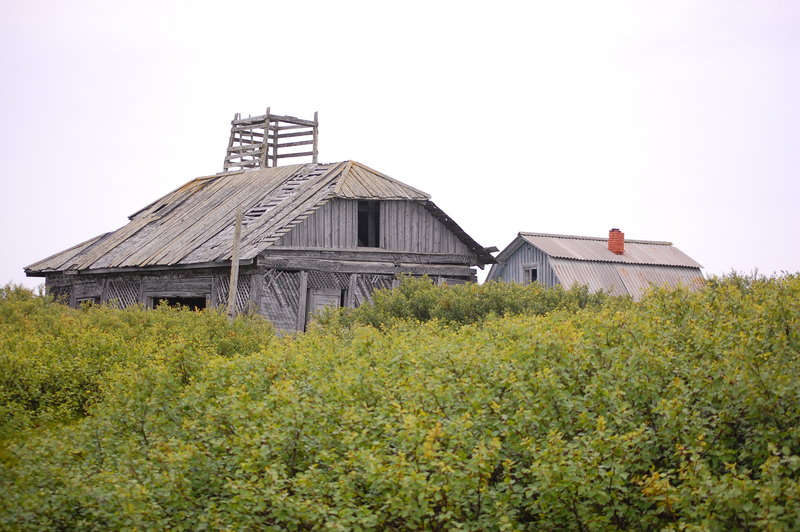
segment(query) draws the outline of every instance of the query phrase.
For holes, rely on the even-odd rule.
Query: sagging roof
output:
[[[27,275],[43,275],[49,272],[172,266],[219,263],[231,260],[234,223],[237,209],[243,209],[243,223],[240,250],[241,260],[252,259],[333,198],[381,200],[409,200],[421,202],[471,250],[482,264],[493,263],[495,259],[431,202],[428,194],[400,182],[355,161],[345,161],[331,164],[314,163],[229,172],[195,179],[131,215],[129,223],[116,231],[99,236],[26,267]]]
[[[592,261],[646,265],[675,266],[698,268],[703,267],[669,242],[625,239],[625,254],[618,255],[608,250],[608,238],[563,235],[527,232],[520,232],[515,240],[496,257],[499,262],[503,262],[525,242],[532,244],[551,257],[581,261]]]

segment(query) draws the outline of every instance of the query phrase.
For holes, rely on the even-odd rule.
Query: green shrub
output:
[[[72,309],[20,287],[7,286],[0,289],[0,437],[35,423],[69,420],[86,414],[88,406],[97,400],[100,386],[108,372],[129,368],[135,371],[153,364],[162,365],[185,383],[211,357],[253,353],[272,337],[272,327],[260,318],[242,317],[230,325],[223,314],[211,311],[198,312],[161,306],[153,310],[138,308],[122,310],[101,306]]]
[[[435,285],[428,277],[403,277],[398,288],[381,290],[373,293],[372,300],[354,309],[328,309],[318,317],[318,326],[333,329],[349,328],[356,324],[371,325],[378,328],[389,327],[398,320],[411,320],[423,322],[435,319],[445,324],[458,326],[480,322],[490,317],[513,315],[540,315],[556,310],[576,311],[586,307],[596,308],[606,303],[609,298],[605,293],[590,294],[587,287],[578,285],[566,290],[560,287],[547,288],[538,283],[523,285],[514,283],[492,282],[482,284],[468,283],[457,285]],[[615,298],[620,304],[625,298]]]
[[[629,530],[789,530],[800,521],[800,277],[786,276],[776,279],[718,280],[701,292],[654,290],[639,303],[554,309],[543,315],[516,315],[453,328],[433,317],[425,322],[396,319],[381,328],[355,324],[347,336],[325,330],[273,340],[257,354],[235,358],[211,357],[185,385],[169,367],[159,364],[113,372],[103,381],[102,399],[89,407],[90,415],[74,424],[40,429],[36,436],[8,441],[0,456],[0,529],[232,529]]]

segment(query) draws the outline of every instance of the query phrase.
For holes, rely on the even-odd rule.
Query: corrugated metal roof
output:
[[[608,250],[606,238],[589,237],[520,232],[519,237],[537,247],[553,258],[563,258],[584,261],[598,261],[616,263],[660,265],[665,266],[678,266],[698,268],[702,266],[668,242],[636,240],[625,240],[625,252],[620,256]],[[506,250],[497,257],[499,261],[505,256]]]
[[[550,263],[564,288],[577,284],[587,285],[592,293],[602,290],[614,295],[630,295],[636,299],[641,298],[650,286],[674,288],[678,286],[695,287],[702,285],[705,280],[697,267],[683,267],[616,263],[553,258]]]
[[[430,201],[427,194],[353,161],[346,161],[341,163],[293,165],[221,174],[195,179],[131,215],[129,223],[116,231],[102,235],[24,268],[31,274],[59,271],[214,263],[231,260],[234,219],[237,208],[244,211],[240,256],[243,260],[252,259],[334,197],[352,199]],[[468,235],[455,226],[462,241],[486,255],[482,262],[493,261]]]

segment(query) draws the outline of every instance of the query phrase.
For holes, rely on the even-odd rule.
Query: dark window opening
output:
[[[357,235],[359,247],[380,247],[379,235],[380,205],[380,201],[358,201],[358,231]]]
[[[165,301],[168,306],[175,307],[182,306],[194,310],[201,310],[206,308],[206,297],[158,297],[154,299],[157,305],[158,304]]]
[[[98,295],[94,297],[82,298],[76,298],[76,306],[79,308],[85,306],[92,306],[101,304],[101,299]]]
[[[529,283],[533,283],[538,281],[538,268],[531,268],[526,270],[525,282]]]

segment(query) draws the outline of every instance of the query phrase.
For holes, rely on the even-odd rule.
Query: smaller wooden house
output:
[[[130,216],[130,222],[116,231],[103,234],[26,267],[26,275],[45,277],[47,291],[74,306],[87,302],[153,306],[160,301],[200,308],[228,305],[230,312],[253,311],[267,317],[281,330],[303,330],[310,314],[326,306],[356,306],[369,299],[373,290],[393,286],[398,274],[426,275],[441,283],[475,282],[475,269],[494,262],[494,258],[436,205],[426,193],[352,160],[325,164],[317,162],[317,122],[268,112],[265,116],[234,118],[223,172],[192,180]],[[280,158],[311,157],[311,162],[280,166]],[[308,145],[312,151],[298,152],[295,147]]]
[[[625,240],[624,235],[619,229],[611,229],[608,238],[575,236],[522,232],[496,257],[497,264],[493,265],[487,277],[487,281],[497,280],[524,284],[538,282],[550,287],[558,285],[568,288],[574,284],[587,285],[592,292],[604,291],[613,295],[629,295],[638,300],[650,286],[676,287],[680,285],[691,287],[702,286],[704,279],[698,263],[668,242],[637,240]]]

